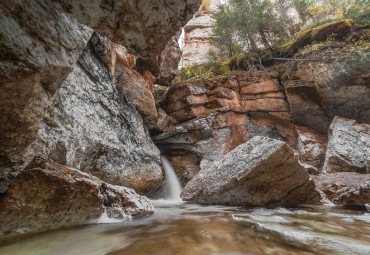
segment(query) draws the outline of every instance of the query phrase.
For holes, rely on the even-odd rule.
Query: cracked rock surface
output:
[[[192,180],[187,183],[181,194],[182,200],[196,202],[204,204],[220,204],[241,205],[264,206],[292,206],[306,202],[317,202],[320,197],[318,193],[315,189],[315,185],[309,177],[307,172],[303,165],[299,163],[298,158],[287,144],[281,141],[275,140],[266,137],[256,136],[247,142],[237,147],[233,150],[225,155],[219,160],[211,162],[205,164],[201,164],[201,170]]]

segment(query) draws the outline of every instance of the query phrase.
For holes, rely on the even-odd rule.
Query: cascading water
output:
[[[181,201],[180,194],[182,190],[182,188],[180,183],[177,177],[174,169],[171,163],[163,156],[161,156],[161,160],[163,167],[165,171],[165,177],[166,187],[165,185],[166,193],[166,199],[168,200]]]

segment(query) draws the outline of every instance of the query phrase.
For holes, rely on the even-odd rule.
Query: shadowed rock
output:
[[[192,16],[199,8],[201,0],[141,0],[137,1],[123,0],[97,1],[75,0],[53,0],[53,2],[60,5],[62,9],[80,22],[92,28],[99,33],[117,43],[124,45],[134,54],[139,57],[147,58],[156,56],[160,54],[172,36],[183,27]]]

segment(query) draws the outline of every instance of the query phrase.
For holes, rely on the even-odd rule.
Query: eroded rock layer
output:
[[[163,108],[169,116],[174,118],[180,123],[153,137],[154,141],[169,159],[176,158],[177,163],[173,163],[178,166],[182,156],[185,164],[178,172],[181,179],[189,181],[189,176],[183,176],[184,172],[193,173],[197,169],[187,163],[189,158],[197,157],[201,160],[195,161],[207,160],[212,161],[218,159],[252,137],[259,135],[281,140],[286,142],[294,147],[296,143],[296,134],[294,125],[290,119],[288,103],[278,81],[272,76],[265,72],[258,72],[251,75],[247,72],[238,72],[237,75],[222,76],[214,79],[205,79],[191,80],[180,85],[171,87],[163,104]],[[178,153],[180,149],[182,153]]]
[[[304,61],[296,64],[286,65],[286,71],[282,80],[290,107],[293,121],[299,125],[304,126],[322,133],[327,133],[332,119],[336,116],[353,119],[361,123],[370,123],[370,101],[368,100],[370,92],[370,77],[368,68],[370,60],[367,54],[358,55],[356,50],[351,49],[351,46],[335,45],[335,51],[329,46],[318,50],[312,49],[305,53],[299,54],[296,58],[309,59],[313,59],[318,61]],[[325,59],[331,59],[326,62]]]
[[[184,45],[182,49],[182,58],[180,64],[183,67],[195,64],[199,64],[207,62],[209,58],[208,54],[210,50],[217,51],[217,49],[213,46],[211,42],[212,36],[212,27],[215,22],[214,13],[219,12],[219,7],[221,3],[220,0],[208,0],[204,1],[200,9],[194,16],[186,25],[184,28],[185,38]]]

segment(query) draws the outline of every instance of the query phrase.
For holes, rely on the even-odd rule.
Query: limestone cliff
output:
[[[215,21],[212,15],[217,12],[219,7],[221,3],[220,0],[209,0],[202,4],[201,8],[187,24],[184,28],[185,36],[185,43],[182,49],[182,58],[180,64],[181,67],[183,67],[194,64],[200,64],[208,61],[208,51],[215,48],[211,45],[212,31],[212,26]]]

